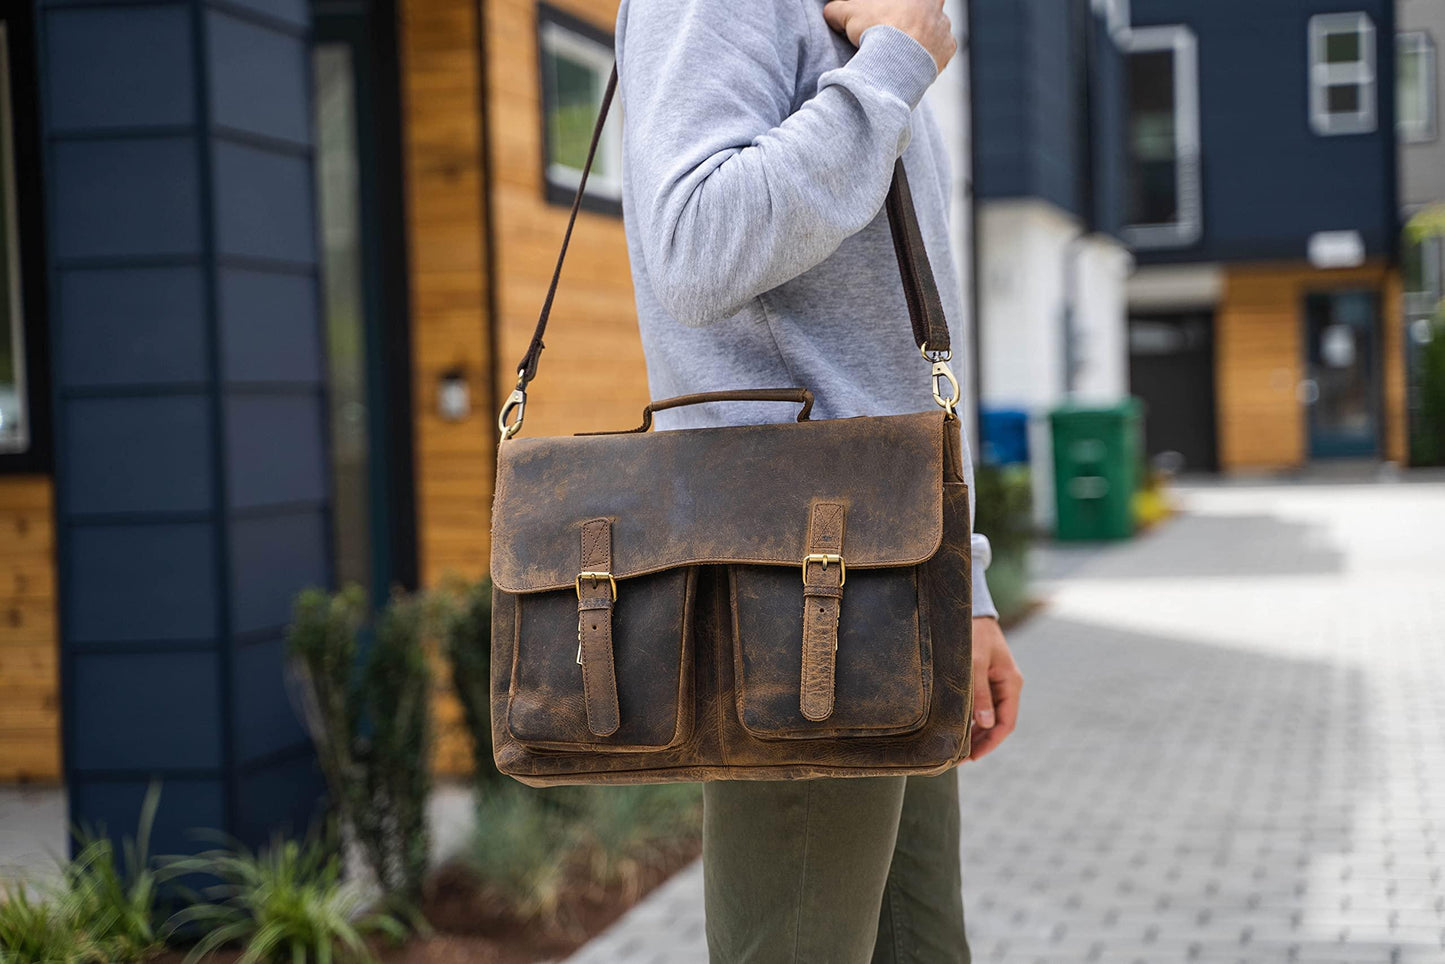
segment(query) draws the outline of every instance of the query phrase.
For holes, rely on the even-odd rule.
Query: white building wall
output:
[[[973,329],[971,288],[973,283],[972,222],[968,189],[971,163],[968,76],[966,41],[966,5],[964,0],[946,0],[944,8],[951,21],[960,50],[925,94],[949,151],[952,167],[952,194],[950,212],[952,251],[963,294],[963,345],[954,345],[951,365],[963,388],[965,404],[961,409],[963,431],[967,434],[970,450],[977,459],[981,444],[976,435],[975,401],[977,386],[973,385],[972,347]]]
[[[982,400],[986,407],[1022,409],[1030,413],[1030,451],[1036,524],[1051,530],[1055,519],[1051,433],[1047,413],[1071,396],[1065,326],[1071,304],[1075,355],[1072,398],[1081,402],[1110,404],[1128,395],[1126,282],[1133,259],[1119,242],[1100,235],[1083,236],[1077,219],[1040,200],[983,201],[980,208]]]
[[[1114,403],[1128,393],[1127,281],[1133,268],[1134,258],[1121,244],[1105,236],[1091,235],[1079,244],[1076,296],[1077,366],[1074,376],[1074,396],[1082,402]]]

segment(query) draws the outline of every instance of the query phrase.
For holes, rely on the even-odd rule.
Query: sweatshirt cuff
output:
[[[991,546],[986,536],[974,532],[971,539],[972,555],[972,618],[992,617],[997,618],[999,614],[992,598],[986,579],[986,570],[991,561]]]
[[[928,88],[938,76],[937,66],[932,56],[920,42],[898,28],[885,24],[877,24],[864,31],[857,51],[846,66],[860,73],[875,86],[898,97],[908,105],[910,111],[918,106]]]

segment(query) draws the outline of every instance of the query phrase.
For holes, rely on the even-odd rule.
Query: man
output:
[[[939,0],[621,0],[616,36],[623,115],[623,210],[652,397],[727,389],[800,385],[816,394],[814,418],[900,414],[933,408],[927,366],[914,343],[883,203],[897,157],[905,161],[919,220],[956,345],[962,345],[960,292],[949,248],[950,167],[940,132],[922,97],[956,49]],[[968,961],[960,889],[957,775],[939,777],[708,783],[705,792],[704,861],[708,943],[714,964]],[[975,731],[971,760],[989,754],[1013,730],[1022,681],[996,620],[983,572],[989,557],[987,539],[974,537]],[[658,413],[661,429],[789,419],[793,410],[718,402]]]

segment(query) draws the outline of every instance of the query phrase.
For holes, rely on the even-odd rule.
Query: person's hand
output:
[[[831,28],[846,35],[855,46],[859,44],[864,31],[875,25],[890,25],[914,37],[932,56],[940,73],[957,50],[949,18],[943,11],[943,0],[831,0],[823,6],[823,16]]]
[[[974,681],[974,727],[969,760],[978,760],[998,747],[1015,729],[1023,678],[1016,664],[997,620],[988,616],[972,620],[973,639],[972,662]]]

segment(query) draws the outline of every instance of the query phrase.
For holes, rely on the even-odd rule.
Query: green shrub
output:
[[[670,855],[697,836],[701,827],[701,787],[697,784],[601,786],[591,788],[590,805],[578,828],[592,882],[604,886],[621,886],[635,900],[648,871],[662,865]]]
[[[427,597],[396,595],[377,618],[372,641],[358,661],[367,608],[360,588],[350,587],[334,596],[312,589],[297,597],[289,645],[308,696],[308,722],[330,791],[332,805],[346,833],[352,834],[379,883],[388,894],[412,903],[419,899],[429,854],[426,804],[431,791],[431,674],[425,647],[437,624],[435,602]]]
[[[111,959],[100,945],[82,929],[73,903],[64,892],[35,898],[22,884],[0,891],[0,964],[109,964]]]
[[[176,914],[168,924],[176,933],[200,932],[198,941],[186,957],[189,964],[228,944],[241,944],[244,950],[237,964],[292,961],[374,961],[364,937],[371,932],[401,940],[408,929],[389,914],[365,913],[366,898],[354,884],[343,883],[340,857],[335,842],[313,837],[303,842],[278,839],[255,854],[237,845],[171,861],[167,868],[174,874],[200,874],[216,878],[221,882],[205,889],[195,903]]]
[[[1031,478],[1028,466],[1001,466],[980,465],[975,472],[975,529],[989,538],[994,556],[987,575],[990,590],[1001,617],[1007,620],[1022,613],[1030,603],[1028,551],[1034,537]]]
[[[506,781],[478,795],[476,828],[464,859],[468,869],[476,876],[483,890],[522,922],[537,922],[548,927],[558,925],[572,858],[578,843],[575,818],[566,808],[544,803],[548,791],[537,791]]]
[[[455,591],[459,599],[446,620],[445,651],[451,670],[453,686],[463,710],[464,720],[472,739],[474,758],[474,781],[479,788],[497,783],[503,779],[494,762],[490,714],[490,660],[492,589],[490,580],[486,579]]]
[[[1418,405],[1412,421],[1411,464],[1426,466],[1445,465],[1445,317],[1437,317],[1430,322],[1431,340],[1418,348]]]
[[[565,911],[569,894],[590,889],[620,887],[634,899],[652,871],[681,849],[693,847],[701,827],[701,791],[697,784],[565,787],[534,789],[505,781],[478,795],[476,828],[465,862],[485,893],[518,920],[548,928],[570,928],[574,922]]]

